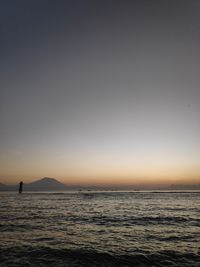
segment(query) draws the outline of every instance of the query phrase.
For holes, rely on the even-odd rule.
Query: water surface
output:
[[[200,192],[65,192],[55,193],[24,193],[20,195],[13,193],[0,193],[0,266],[191,266],[200,266]]]

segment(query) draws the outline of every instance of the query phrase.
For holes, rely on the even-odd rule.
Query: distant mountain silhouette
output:
[[[67,186],[63,184],[58,181],[54,178],[44,177],[44,178],[37,180],[31,183],[27,184],[24,185],[24,190],[34,190],[38,191],[49,190],[66,190]]]
[[[23,186],[23,191],[49,191],[66,190],[67,188],[67,186],[62,183],[61,183],[54,178],[45,177],[43,178],[27,184],[25,182]],[[0,183],[0,191],[17,191],[19,185],[5,185]]]

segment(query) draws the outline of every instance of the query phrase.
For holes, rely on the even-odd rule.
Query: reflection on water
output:
[[[186,192],[169,193],[141,192],[78,192],[71,193],[25,193],[21,195],[13,193],[0,193],[0,256],[4,266],[23,266],[25,261],[27,266],[36,266],[40,263],[44,265],[59,266],[183,266],[200,266],[200,192]]]

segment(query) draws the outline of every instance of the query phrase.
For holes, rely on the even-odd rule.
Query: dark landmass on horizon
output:
[[[67,190],[68,188],[65,184],[61,183],[54,178],[44,177],[44,178],[36,180],[36,181],[29,183],[24,183],[23,186],[23,191],[52,191],[63,190]],[[7,185],[0,183],[0,191],[14,191],[18,190],[19,184],[13,185]]]
[[[24,183],[23,187],[23,191],[54,191],[75,190],[136,190],[134,191],[141,190],[194,190],[200,190],[200,184],[189,184],[191,185],[185,184],[178,184],[158,186],[154,186],[134,185],[100,185],[70,185],[64,184],[60,182],[56,179],[54,178],[44,177],[44,178],[36,180],[36,181],[29,183]],[[1,183],[0,184],[0,191],[18,191],[19,184],[12,185],[8,185]]]

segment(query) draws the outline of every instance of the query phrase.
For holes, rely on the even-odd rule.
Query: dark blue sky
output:
[[[200,173],[199,161],[200,155],[200,127],[199,123],[200,111],[200,29],[200,4],[197,0],[117,1],[45,1],[0,0],[0,122],[1,126],[0,151],[0,179],[4,182],[13,182],[20,177],[28,180],[42,176],[52,176],[60,178],[65,182],[118,183],[163,183],[199,181]]]

